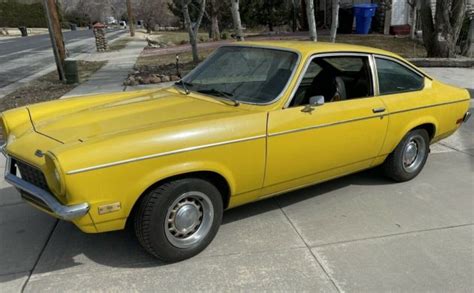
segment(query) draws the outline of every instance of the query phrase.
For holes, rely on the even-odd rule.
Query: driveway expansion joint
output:
[[[59,222],[59,220],[56,220],[48,236],[46,241],[41,250],[32,268],[29,272],[28,276],[22,287],[20,292],[23,293],[25,290],[28,283],[38,264],[43,254],[51,239],[53,234],[57,227]]]
[[[325,267],[322,262],[312,250],[311,248],[302,236],[291,220],[285,212],[279,203],[274,197],[273,199],[279,208],[298,236],[305,245],[315,260],[316,262],[324,272],[327,277],[337,291],[341,293],[344,292],[338,285],[334,279],[332,277],[329,272],[328,268]]]
[[[463,227],[472,226],[474,225],[474,223],[467,223],[465,224],[454,225],[448,226],[440,227],[425,229],[409,231],[398,233],[389,234],[363,238],[349,240],[339,241],[309,246],[311,248],[319,248],[329,246],[344,244],[357,242],[369,240],[381,239],[407,235],[421,233],[436,231],[440,231],[445,230],[459,228]]]

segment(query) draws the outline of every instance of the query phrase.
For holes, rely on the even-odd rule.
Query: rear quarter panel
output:
[[[462,118],[469,107],[469,94],[467,90],[458,88],[444,84],[435,80],[425,79],[425,86],[423,90],[398,94],[385,95],[381,96],[382,100],[386,105],[389,115],[389,124],[385,142],[380,155],[386,155],[392,152],[398,144],[409,131],[423,124],[431,124],[435,127],[435,132],[432,139],[432,143],[450,135],[456,131],[460,125],[456,123],[458,119]]]

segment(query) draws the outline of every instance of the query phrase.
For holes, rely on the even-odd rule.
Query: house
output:
[[[372,24],[372,30],[377,32],[386,34],[390,33],[405,34],[409,34],[411,30],[411,26],[415,23],[415,30],[421,30],[421,24],[419,19],[414,11],[414,5],[418,0],[340,0],[340,5],[341,9],[349,8],[356,4],[374,3],[378,5]],[[324,18],[323,22],[325,26],[330,27],[331,22],[332,0],[316,0],[318,3],[319,10],[323,12]],[[474,8],[474,0],[468,0],[468,12]],[[436,4],[436,0],[431,0],[433,13],[435,10]]]

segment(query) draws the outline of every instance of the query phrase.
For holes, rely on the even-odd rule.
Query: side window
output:
[[[376,58],[376,62],[378,78],[379,82],[379,88],[380,94],[390,94],[402,92],[413,91],[419,90],[423,88],[424,84],[424,77],[418,74],[406,67],[396,62],[389,60],[380,58]]]
[[[309,65],[301,81],[289,107],[294,107],[308,104],[311,97],[320,95],[324,97],[326,103],[373,96],[372,80],[368,57],[362,56],[332,56],[324,57],[314,58]]]

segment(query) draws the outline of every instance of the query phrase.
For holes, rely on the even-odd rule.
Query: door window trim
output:
[[[376,88],[376,78],[375,74],[376,74],[374,61],[371,53],[355,52],[334,52],[332,53],[317,53],[308,58],[298,78],[297,82],[291,92],[290,97],[284,105],[283,109],[289,108],[289,106],[295,97],[297,91],[312,61],[317,58],[334,57],[367,57],[369,64],[370,68],[370,72],[372,76],[371,81],[372,83],[373,95],[368,97],[362,97],[365,98],[371,98],[378,95],[378,85]]]
[[[376,81],[376,96],[381,96],[398,94],[410,92],[415,92],[423,90],[425,87],[425,83],[424,79],[427,78],[431,80],[433,79],[415,67],[399,59],[392,57],[384,55],[376,54],[372,54],[371,60],[372,59],[373,70],[375,73],[374,77]],[[423,78],[422,86],[417,89],[413,89],[390,93],[380,94],[379,82],[378,71],[376,62],[376,58],[388,60],[396,63],[406,68],[410,71]]]

